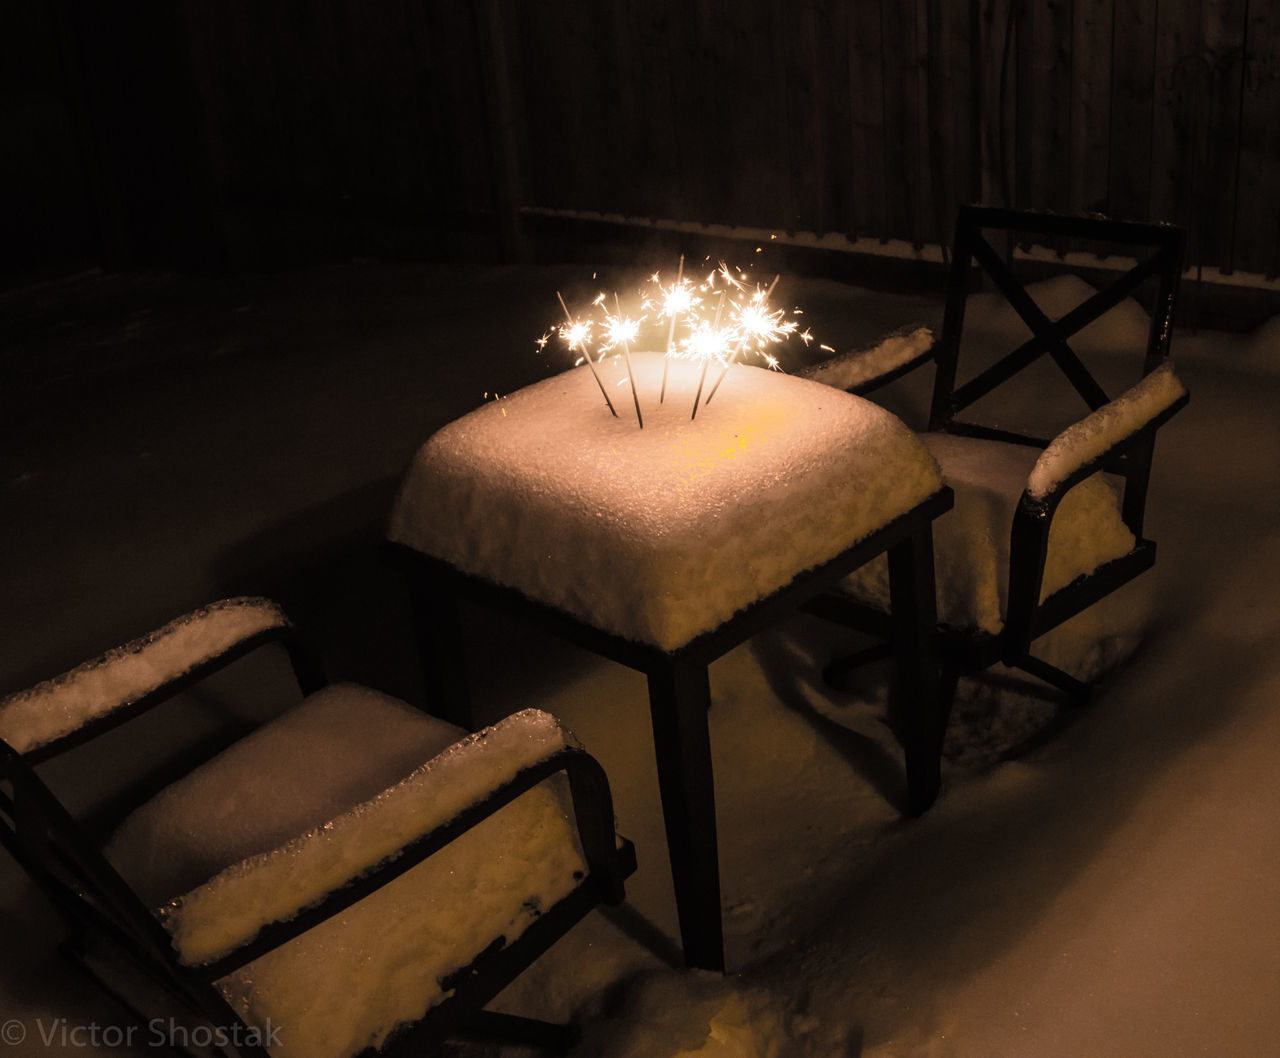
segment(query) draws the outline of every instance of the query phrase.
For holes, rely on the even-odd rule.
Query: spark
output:
[[[675,330],[678,320],[691,318],[701,300],[695,295],[691,286],[683,277],[684,263],[684,255],[680,254],[676,281],[668,287],[662,287],[659,273],[655,272],[651,279],[661,294],[661,305],[658,316],[668,318],[668,331],[659,400],[660,404],[664,402],[669,369],[670,358],[672,354]]]
[[[592,320],[574,320],[560,292],[557,290],[557,297],[564,311],[568,324],[559,332],[571,350],[579,347],[586,361],[611,413],[617,418],[617,413],[601,381],[587,344],[590,337]]]
[[[635,320],[617,315],[606,316],[604,323],[606,342],[601,348],[606,351],[622,346],[624,349],[638,337],[640,326],[643,321],[643,315],[639,320]]]
[[[659,270],[647,275],[640,286],[638,310],[623,315],[618,292],[612,292],[613,306],[604,290],[595,294],[583,314],[575,317],[558,292],[565,319],[534,342],[541,353],[550,339],[558,336],[578,359],[589,366],[612,415],[619,416],[596,366],[612,353],[626,362],[626,376],[620,383],[630,385],[639,426],[645,426],[630,354],[632,345],[661,348],[661,333],[647,334],[665,325],[666,339],[659,403],[665,402],[671,359],[686,359],[701,363],[691,418],[696,418],[699,405],[712,401],[733,363],[753,357],[770,370],[782,369],[773,347],[796,336],[807,346],[815,342],[810,328],[801,326],[802,309],[775,307],[772,298],[781,277],[775,276],[767,286],[756,282],[755,260],[742,267],[708,256],[687,271],[685,255],[680,256],[674,283]],[[708,387],[711,361],[721,365],[714,382]],[[696,267],[703,278],[692,273]]]
[[[764,347],[793,333],[797,326],[794,321],[784,320],[785,310],[768,310],[768,300],[781,277],[776,275],[767,289],[758,286],[748,301],[736,304],[733,326],[738,342],[705,400],[709,404],[723,381],[730,367],[740,353],[749,347],[776,370],[777,360],[765,351]]]
[[[725,291],[721,290],[713,325],[695,332],[699,338],[697,349],[702,358],[702,367],[691,414],[691,420],[695,419],[706,378],[708,365],[712,356],[723,360],[724,351],[728,346],[728,334],[719,328],[725,300]]]
[[[606,350],[621,346],[626,365],[639,427],[643,430],[643,420],[629,352],[629,343],[635,340],[644,317],[634,320],[622,316],[618,296],[615,291],[614,298],[616,315],[606,315],[604,325],[607,338]],[[603,293],[594,304],[602,304]]]

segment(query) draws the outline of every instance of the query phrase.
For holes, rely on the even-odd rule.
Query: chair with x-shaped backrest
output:
[[[935,374],[925,441],[956,494],[955,508],[934,526],[945,707],[948,711],[959,675],[1002,662],[1039,678],[1079,702],[1090,695],[1088,683],[1035,655],[1036,640],[1153,566],[1156,544],[1144,536],[1144,515],[1157,429],[1187,403],[1187,393],[1168,361],[1173,316],[1184,249],[1184,233],[1174,226],[968,206],[958,213],[941,333],[935,342],[927,329],[905,329],[870,349],[850,352],[810,368],[809,377],[864,395],[932,360]],[[1136,255],[1136,262],[1111,283],[1056,319],[1049,318],[987,237],[992,232],[1025,239],[1067,240]],[[999,410],[1001,397],[987,397],[1048,357],[1087,406],[1087,414],[1049,437],[962,417],[977,404]],[[1137,380],[1118,396],[1111,397],[1070,344],[1079,332],[1146,286],[1155,290]],[[999,348],[966,341],[964,357],[982,361],[962,383],[959,378],[965,314],[974,266],[986,274],[1031,334]],[[872,568],[812,608],[824,616],[876,634],[884,634],[885,580]],[[833,679],[883,652],[874,647],[828,668]]]

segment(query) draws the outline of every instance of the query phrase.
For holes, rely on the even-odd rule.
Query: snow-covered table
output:
[[[707,723],[708,664],[783,615],[798,608],[883,551],[889,553],[902,701],[900,730],[913,800],[930,801],[937,790],[937,751],[941,736],[931,642],[935,619],[931,524],[952,502],[932,459],[905,424],[865,400],[817,383],[746,366],[734,366],[711,402],[689,417],[697,376],[692,364],[671,363],[665,402],[658,404],[663,358],[643,353],[632,358],[646,424],[639,429],[617,364],[602,366],[603,382],[620,414],[611,416],[588,367],[580,367],[488,404],[441,429],[420,449],[401,486],[390,522],[390,550],[409,575],[431,706],[468,728],[471,724],[457,606],[464,595],[518,614],[647,675],[662,802],[686,962],[693,967],[724,969],[712,770]]]

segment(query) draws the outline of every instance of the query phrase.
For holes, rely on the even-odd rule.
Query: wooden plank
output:
[[[516,5],[517,23],[524,54],[522,88],[528,150],[524,157],[526,195],[529,204],[547,208],[581,207],[576,185],[582,139],[582,117],[574,99],[584,88],[583,73],[575,65],[576,56],[569,51],[567,36],[569,14],[561,5]],[[434,0],[433,6],[440,61],[446,68],[450,62],[447,27],[456,7],[447,0]],[[446,93],[453,76],[442,70],[440,92]]]
[[[1016,4],[1013,25],[1012,95],[1014,108],[1013,187],[1014,195],[1012,206],[1017,209],[1037,208],[1038,189],[1034,183],[1037,172],[1036,159],[1039,146],[1039,105],[1044,89],[1038,70],[1039,62],[1036,34],[1039,4]]]
[[[971,49],[971,60],[974,66],[975,94],[979,111],[980,185],[979,200],[989,204],[1007,205],[1009,197],[1004,194],[1006,180],[1002,165],[1000,80],[1002,40],[1005,23],[998,11],[1002,6],[999,0],[975,0],[978,4],[978,17]]]
[[[1111,33],[1114,0],[1074,0],[1072,34],[1072,70],[1073,78],[1071,118],[1071,185],[1073,207],[1078,210],[1103,213],[1108,212],[1108,141],[1110,120],[1111,50]]]
[[[737,98],[731,108],[756,115],[755,122],[735,123],[734,202],[742,203],[747,222],[794,234],[798,210],[793,168],[802,135],[794,122],[795,70],[791,55],[791,13],[774,0],[739,0],[725,5],[732,14],[727,17],[725,68],[727,81]]]
[[[1043,202],[1050,210],[1072,213],[1076,208],[1071,183],[1071,167],[1065,163],[1074,150],[1071,138],[1073,43],[1073,17],[1072,0],[1047,0],[1037,21],[1036,42],[1043,57],[1045,86],[1040,113],[1047,124],[1047,137],[1038,137],[1041,146],[1037,154],[1036,184],[1042,189]]]
[[[692,116],[701,102],[696,94],[701,81],[698,47],[701,5],[681,4],[674,8],[670,16],[672,54],[679,57],[672,65],[672,105],[670,113],[674,167],[674,184],[670,215],[677,220],[696,220],[699,196],[697,183],[700,173],[702,143]]]
[[[952,156],[950,121],[935,116],[935,111],[944,111],[938,86],[942,78],[942,53],[938,19],[930,15],[931,0],[916,0],[914,7],[914,32],[917,48],[917,59],[915,66],[917,115],[914,123],[919,176],[913,183],[914,196],[915,240],[917,245],[941,242],[944,224],[940,224],[937,194],[946,180],[945,173]]]
[[[817,0],[805,0],[798,16],[797,47],[793,53],[797,68],[794,81],[797,90],[795,98],[797,126],[802,129],[801,150],[795,158],[792,171],[797,187],[798,224],[822,237],[832,220],[828,182],[828,156],[826,98],[825,85],[831,83],[827,77],[826,51],[819,46],[819,16]]]
[[[670,124],[666,117],[671,113],[672,87],[670,63],[654,56],[654,44],[664,38],[663,23],[669,13],[664,4],[622,5],[613,11],[612,23],[619,66],[618,75],[628,138],[627,161],[630,174],[623,182],[623,211],[635,217],[670,216],[658,203],[670,200],[673,180]]]
[[[698,0],[691,6],[694,17],[693,47],[688,59],[691,73],[689,103],[684,120],[701,133],[693,138],[690,157],[693,161],[690,210],[692,219],[705,223],[728,222],[734,213],[725,206],[731,196],[730,181],[740,176],[734,166],[733,125],[728,119],[731,103],[726,91],[726,49],[738,33],[725,19],[721,4],[713,0]]]
[[[1016,157],[1015,201],[1020,208],[1065,212],[1071,210],[1070,167],[1063,162],[1071,155],[1071,12],[1068,0],[1043,0],[1039,3],[1019,6],[1015,25],[1016,71]]]
[[[953,101],[957,95],[953,59],[957,49],[952,34],[953,25],[946,17],[947,6],[938,0],[931,0],[918,8],[918,20],[923,20],[923,35],[926,42],[925,86],[927,111],[922,130],[926,138],[924,146],[932,176],[928,221],[928,241],[940,244],[947,243],[953,209],[953,193],[957,144],[964,141],[964,128],[957,125]]]
[[[798,67],[794,7],[770,0],[761,0],[752,38],[754,53],[765,60],[760,68],[771,70],[772,87],[761,92],[758,81],[743,81],[754,84],[756,105],[765,119],[765,142],[761,143],[759,153],[745,150],[740,162],[758,164],[768,159],[772,180],[758,179],[758,186],[773,186],[770,201],[757,201],[752,214],[769,227],[776,227],[792,235],[800,228],[802,192],[801,159],[804,152],[805,132],[801,124],[803,107],[802,78]]]
[[[511,63],[508,53],[513,21],[501,0],[486,0],[476,9],[477,49],[483,74],[483,94],[486,104],[483,110],[489,161],[487,187],[495,216],[499,249],[504,260],[519,262],[528,258],[520,223],[521,189],[519,163],[516,154],[514,103],[510,77]]]
[[[946,162],[936,170],[934,197],[939,218],[941,242],[949,242],[957,205],[981,198],[981,85],[974,47],[979,33],[979,0],[959,4],[945,0],[933,0],[929,7],[931,69],[935,80],[929,101],[930,123],[942,140]]]
[[[886,138],[884,118],[885,100],[884,69],[880,8],[878,4],[859,3],[852,6],[848,24],[850,119],[850,137],[853,155],[853,167],[850,175],[853,195],[853,218],[849,233],[851,238],[868,235],[886,238],[889,232],[886,193]]]
[[[432,33],[426,3],[406,3],[405,45],[413,57],[410,67],[415,105],[414,135],[417,155],[421,160],[421,177],[417,191],[417,200],[426,210],[434,206],[451,208],[458,198],[453,188],[457,170],[433,147],[443,141],[440,131],[445,96],[440,87],[439,59],[435,54],[438,42]],[[522,149],[521,156],[525,157],[528,153]]]
[[[916,194],[912,185],[917,181],[922,171],[916,123],[919,119],[917,65],[918,59],[914,5],[903,5],[897,0],[881,0],[882,48],[886,78],[884,102],[885,150],[884,156],[887,235],[910,239],[915,245],[922,245],[919,211],[915,208]]]
[[[219,61],[214,58],[215,35],[218,16],[205,5],[184,0],[182,11],[187,39],[186,43],[199,126],[201,174],[210,211],[209,226],[214,243],[213,256],[218,267],[236,267],[239,256],[226,208],[227,143],[223,111],[223,96],[218,76]]]
[[[1154,54],[1158,0],[1122,0],[1113,8],[1113,42],[1111,68],[1112,99],[1109,144],[1109,199],[1111,215],[1121,219],[1144,218],[1149,211],[1151,179],[1150,161],[1152,154],[1152,88],[1155,74]]]
[[[1234,232],[1243,76],[1242,59],[1244,53],[1247,0],[1204,0],[1202,11],[1206,52],[1212,62],[1208,92],[1209,114],[1206,149],[1205,194],[1202,200],[1205,258],[1228,273],[1234,269]]]
[[[1188,257],[1200,261],[1202,228],[1199,205],[1203,196],[1204,153],[1206,141],[1206,84],[1208,69],[1198,0],[1164,0],[1156,33],[1156,77],[1153,101],[1149,219],[1169,219],[1185,226],[1188,231]]]
[[[1015,18],[1018,0],[983,0],[982,21],[986,61],[983,73],[983,111],[986,124],[984,173],[984,202],[1011,207],[1015,197],[1017,74]]]
[[[1275,5],[1255,2],[1250,5],[1245,44],[1245,76],[1242,99],[1234,242],[1236,264],[1242,269],[1274,278],[1280,273],[1280,153],[1276,146],[1280,143],[1280,10]]]
[[[826,87],[823,112],[824,132],[827,145],[826,199],[828,203],[827,230],[847,234],[855,229],[855,199],[853,178],[858,159],[854,150],[849,38],[850,4],[826,2],[818,5],[817,33],[823,68],[823,83]]]

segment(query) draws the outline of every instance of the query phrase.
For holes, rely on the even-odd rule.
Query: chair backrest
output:
[[[1109,402],[1108,394],[1072,348],[1069,339],[1148,283],[1157,284],[1141,373],[1146,375],[1168,357],[1173,310],[1185,247],[1184,231],[1172,225],[1117,221],[1095,216],[1079,217],[965,205],[958,212],[942,330],[934,352],[936,371],[928,429],[1045,446],[1047,441],[962,420],[958,415],[1022,370],[1048,355],[1092,411]],[[1093,244],[1098,249],[1122,247],[1136,256],[1136,263],[1105,287],[1055,321],[1047,317],[985,234],[992,231]],[[966,306],[974,264],[988,276],[1030,330],[1031,337],[961,385],[956,384]]]

